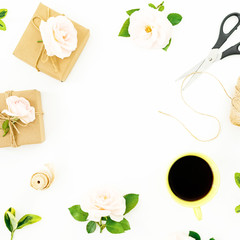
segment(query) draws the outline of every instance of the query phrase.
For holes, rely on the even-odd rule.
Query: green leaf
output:
[[[131,211],[137,204],[139,200],[139,195],[137,194],[128,194],[124,196],[124,197],[126,201],[126,209],[124,215]]]
[[[235,173],[235,181],[238,187],[240,188],[240,173]]]
[[[130,18],[128,18],[124,23],[120,31],[118,36],[125,37],[130,37],[130,35],[128,31],[128,30],[130,23]]]
[[[122,222],[117,222],[113,221],[110,217],[107,219],[106,226],[107,230],[111,233],[115,234],[119,234],[125,232],[125,230],[122,224],[120,223]]]
[[[16,212],[14,208],[11,207],[6,211],[11,212],[15,217]]]
[[[235,208],[235,212],[238,213],[240,212],[240,205],[239,205]]]
[[[162,4],[158,9],[158,11],[164,11],[165,8]]]
[[[157,8],[154,4],[150,3],[147,5],[152,8],[157,9]]]
[[[196,240],[201,240],[201,238],[199,234],[195,232],[191,231],[189,232],[189,236],[195,239]]]
[[[8,128],[9,126],[9,120],[5,120],[2,125],[2,129],[4,130]]]
[[[17,222],[16,218],[12,213],[7,211],[6,214],[8,215],[9,221],[9,225],[6,224],[6,225],[10,232],[14,232],[16,230],[17,226]]]
[[[141,9],[132,9],[125,12],[130,16],[133,14],[131,13],[133,13],[140,10]]]
[[[212,240],[216,240],[213,238],[209,239]]]
[[[5,137],[6,136],[10,129],[9,127],[5,129],[4,132],[3,137]]]
[[[167,46],[162,49],[166,51],[167,51],[169,47],[171,44],[172,39],[170,39],[168,45]]]
[[[4,22],[1,20],[0,21],[0,30],[6,31],[4,30],[6,30],[6,26]]]
[[[124,218],[121,222],[120,222],[125,231],[132,229],[130,227],[130,226],[129,222]]]
[[[80,206],[81,205],[75,205],[70,208],[69,209],[70,212],[74,219],[78,221],[82,221],[82,222],[87,220],[88,216],[88,213],[87,213],[83,211],[82,210]]]
[[[41,217],[36,215],[30,214],[26,214],[28,215],[24,215],[18,222],[17,229],[21,229],[26,226],[32,224],[33,224],[41,220]]]
[[[6,9],[0,9],[0,19],[4,18],[7,14],[8,10]]]
[[[9,208],[5,213],[4,215],[4,219],[6,226],[11,233],[13,230],[13,226],[11,222],[10,217],[8,214],[9,213],[11,213],[14,218],[15,216],[15,210],[14,208]]]
[[[182,16],[180,14],[174,13],[170,13],[172,14],[169,14],[167,18],[168,18],[168,19],[171,23],[173,26],[174,26],[180,23],[182,19]]]
[[[162,11],[166,8],[164,6],[164,1],[159,5],[157,7],[158,11]]]
[[[86,227],[87,232],[89,233],[93,233],[96,229],[96,222],[92,221],[89,221]]]

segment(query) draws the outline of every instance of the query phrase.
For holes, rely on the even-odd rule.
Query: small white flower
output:
[[[112,189],[99,189],[99,190],[91,192],[89,195],[81,205],[82,209],[89,214],[88,219],[97,222],[99,222],[103,216],[104,217],[110,216],[111,219],[118,222],[122,220],[123,218],[123,214],[125,213],[126,205],[125,198],[118,192]]]
[[[155,9],[149,7],[149,8],[144,9],[134,12],[130,17],[130,24],[128,29],[130,36],[140,47],[151,48],[163,48],[167,46],[171,38],[172,34],[173,27],[169,20],[168,20],[166,15],[162,12]]]

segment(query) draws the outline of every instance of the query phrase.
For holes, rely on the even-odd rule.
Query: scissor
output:
[[[216,43],[213,47],[208,56],[202,61],[194,67],[177,79],[178,80],[182,79],[192,74],[191,78],[189,80],[185,85],[183,88],[183,90],[187,88],[193,81],[199,77],[199,75],[212,65],[215,62],[229,56],[237,54],[240,54],[239,48],[240,44],[240,42],[233,46],[222,52],[220,49],[227,40],[232,34],[240,25],[240,13],[235,12],[230,14],[225,17],[221,24],[219,36]],[[237,24],[227,33],[224,33],[223,29],[226,21],[233,16],[237,16],[238,20]]]

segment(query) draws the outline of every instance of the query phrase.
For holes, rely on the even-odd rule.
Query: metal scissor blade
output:
[[[196,72],[203,63],[204,63],[205,59],[203,60],[192,68],[186,72],[178,78],[174,81],[178,81],[184,78],[190,74]]]
[[[187,87],[189,87],[192,82],[200,76],[202,72],[206,71],[213,63],[221,59],[222,53],[219,49],[212,49],[209,54],[208,56],[197,69],[193,72],[192,72],[193,74],[189,80],[185,85],[183,88],[184,91]],[[191,74],[190,72],[189,74]],[[197,74],[194,74],[195,73]]]
[[[203,71],[204,71],[208,68],[209,68],[212,63],[210,63],[208,59],[206,59],[195,72],[196,73],[192,75],[188,81],[183,87],[182,89],[183,91],[187,89],[191,84],[191,83],[199,77]]]

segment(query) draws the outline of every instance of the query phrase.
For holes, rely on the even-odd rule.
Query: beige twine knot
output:
[[[1,112],[0,115],[0,120],[6,121],[6,120],[10,121],[8,122],[9,126],[9,131],[10,135],[11,147],[18,147],[17,143],[16,142],[15,135],[13,129],[15,129],[19,135],[20,133],[20,132],[15,124],[17,124],[23,127],[25,127],[28,125],[26,124],[22,124],[17,121],[16,122],[16,117],[6,116],[4,116]]]

